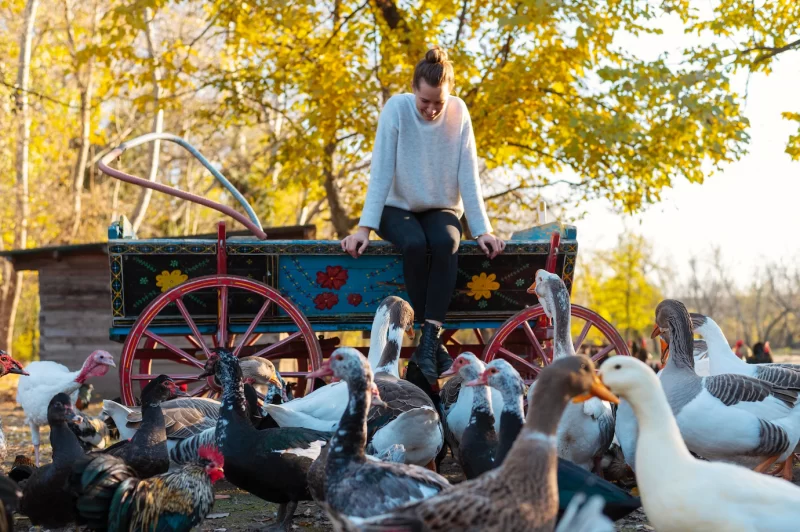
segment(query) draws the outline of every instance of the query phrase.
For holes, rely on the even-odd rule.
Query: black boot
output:
[[[409,369],[413,362],[422,374],[433,391],[438,392],[438,380],[440,372],[438,370],[438,361],[441,356],[439,352],[441,345],[439,338],[442,328],[429,322],[425,322],[422,327],[422,331],[420,341],[414,353],[409,360]]]

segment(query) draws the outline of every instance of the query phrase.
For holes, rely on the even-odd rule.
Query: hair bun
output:
[[[447,52],[438,46],[434,46],[434,47],[427,51],[425,57],[425,61],[429,63],[436,64],[446,63],[448,61],[448,57]]]

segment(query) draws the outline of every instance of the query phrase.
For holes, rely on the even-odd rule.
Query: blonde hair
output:
[[[415,68],[413,78],[413,87],[418,89],[420,80],[424,80],[430,87],[439,87],[446,83],[453,89],[454,83],[454,74],[452,62],[448,60],[448,56],[447,52],[438,46],[435,46],[427,51],[424,58],[418,62]]]

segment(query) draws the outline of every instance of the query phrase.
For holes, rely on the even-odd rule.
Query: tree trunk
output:
[[[153,107],[156,111],[153,123],[153,132],[160,133],[163,128],[163,110],[159,108],[160,104],[160,83],[161,77],[159,69],[159,61],[155,49],[152,29],[153,13],[148,7],[145,14],[145,33],[148,49],[153,65]],[[138,202],[132,218],[132,227],[135,234],[144,220],[152,194],[152,189],[144,188],[140,194]],[[151,144],[150,167],[148,177],[148,181],[155,182],[157,177],[160,149],[160,141],[155,141]]]
[[[19,119],[16,143],[16,169],[17,222],[14,238],[14,249],[26,249],[29,218],[29,184],[28,180],[31,119],[28,98],[28,93],[30,82],[30,68],[32,44],[38,0],[27,0],[25,7],[23,28],[20,37],[20,49],[17,80],[16,105]],[[3,280],[5,285],[3,291],[5,296],[0,307],[0,347],[10,351],[12,345],[15,320],[23,285],[23,272],[14,271],[13,267],[6,266],[7,275]]]
[[[342,205],[340,196],[336,181],[336,175],[333,167],[334,165],[333,156],[336,149],[336,142],[331,142],[325,147],[323,163],[323,170],[325,178],[324,185],[329,208],[331,215],[331,221],[338,238],[343,238],[348,234],[355,224],[357,220],[350,218]]]

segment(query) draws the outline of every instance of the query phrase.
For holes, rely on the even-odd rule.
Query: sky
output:
[[[792,162],[784,151],[789,135],[797,131],[797,123],[781,118],[782,111],[800,111],[800,52],[789,52],[779,57],[770,76],[759,74],[750,76],[745,112],[750,121],[748,154],[705,180],[704,184],[691,184],[683,179],[662,194],[663,201],[634,216],[622,216],[611,211],[607,201],[599,200],[580,206],[588,214],[577,222],[579,247],[583,250],[600,250],[613,247],[622,231],[635,231],[648,237],[655,247],[655,258],[668,264],[679,277],[685,278],[689,273],[688,261],[693,255],[701,259],[709,256],[711,248],[719,246],[731,274],[744,287],[755,268],[767,258],[790,260],[800,256],[800,162]],[[677,50],[677,45],[685,45],[687,41],[678,24],[664,24],[664,36],[643,38],[629,37],[631,49],[638,49],[643,57],[652,58],[665,50]],[[744,95],[746,75],[735,78],[734,90]]]

